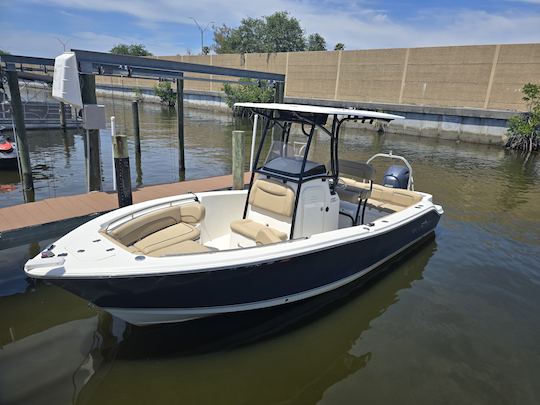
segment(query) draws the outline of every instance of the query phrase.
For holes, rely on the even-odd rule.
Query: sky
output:
[[[154,55],[198,54],[201,46],[200,31],[190,17],[194,17],[203,27],[208,24],[238,26],[242,18],[269,15],[276,11],[287,11],[299,20],[306,34],[318,32],[326,39],[329,50],[338,42],[343,42],[348,50],[365,49],[479,44],[540,43],[540,0],[443,0],[435,1],[413,0],[271,0],[189,0],[0,0],[0,48],[13,54],[52,57],[61,53],[64,49],[62,43],[67,43],[66,49],[81,49],[106,52],[119,43],[143,43]],[[212,32],[209,28],[204,37],[205,45],[212,45]]]

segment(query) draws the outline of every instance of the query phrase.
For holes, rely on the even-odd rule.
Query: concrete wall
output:
[[[296,52],[271,54],[166,56],[161,58],[187,62],[259,70],[287,74],[285,93],[287,97],[366,102],[373,102],[450,107],[465,107],[489,109],[524,110],[520,88],[527,82],[540,83],[540,43],[534,44],[467,46],[395,49],[318,52]],[[220,91],[222,86],[217,83],[187,81],[186,90]]]

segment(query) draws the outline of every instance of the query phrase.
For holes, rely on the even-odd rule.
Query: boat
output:
[[[16,170],[18,167],[17,151],[15,142],[9,140],[2,132],[6,127],[0,127],[0,170]]]
[[[366,123],[387,122],[404,117],[379,112],[308,105],[268,103],[238,103],[234,106],[262,118],[264,126],[254,157],[249,186],[243,190],[227,190],[192,193],[143,202],[109,212],[82,225],[55,242],[25,264],[25,272],[29,277],[45,280],[77,295],[117,317],[135,325],[144,325],[186,321],[214,315],[234,313],[290,304],[337,289],[364,277],[392,258],[433,233],[443,212],[442,207],[433,203],[431,194],[414,190],[413,168],[405,158],[391,153],[374,155],[368,162],[342,160],[339,155],[340,133],[345,122],[358,121]],[[378,185],[372,160],[382,158],[398,160],[400,164],[390,166]],[[317,137],[326,146],[328,162],[313,160],[313,141]]]

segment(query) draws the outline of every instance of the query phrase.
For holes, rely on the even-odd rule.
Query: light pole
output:
[[[208,28],[208,27],[215,22],[212,21],[208,22],[208,23],[203,29],[202,27],[194,17],[188,17],[192,20],[193,20],[199,29],[201,34],[201,54],[204,54],[204,49],[203,51],[204,45],[204,33]]]
[[[61,40],[60,38],[56,37],[57,41],[61,44],[63,48],[63,52],[67,51],[66,50],[66,47],[67,45],[70,41],[70,39],[69,39],[65,41]]]

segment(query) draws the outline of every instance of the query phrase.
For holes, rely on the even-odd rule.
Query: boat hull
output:
[[[50,279],[51,282],[85,299],[130,323],[138,325],[184,321],[219,314],[253,310],[291,303],[331,291],[365,276],[382,264],[422,239],[434,230],[441,215],[434,209],[387,232],[320,250],[307,252],[300,255],[253,265],[188,273],[180,271],[176,273],[123,277],[79,278],[64,278]]]
[[[4,157],[0,156],[0,170],[16,170],[18,167],[18,162],[16,154],[15,156],[11,157]]]

